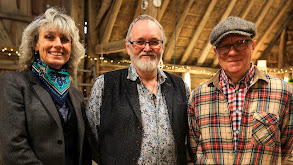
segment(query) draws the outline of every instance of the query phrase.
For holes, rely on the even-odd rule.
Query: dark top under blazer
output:
[[[99,149],[100,165],[127,165],[136,163],[140,153],[142,137],[142,125],[139,101],[137,87],[137,83],[127,79],[128,69],[123,69],[106,73],[104,78],[104,92],[101,110],[101,121],[98,134],[99,136]],[[172,129],[175,140],[177,159],[177,165],[184,165],[187,163],[186,156],[186,147],[185,142],[188,128],[187,121],[187,101],[185,85],[183,81],[180,77],[165,72],[168,78],[166,80],[162,85],[162,92],[165,97]]]
[[[48,92],[38,84],[31,70],[22,72],[8,72],[0,75],[0,141],[0,151],[2,159],[2,163],[8,165],[18,165],[22,164],[39,165],[65,165],[65,147],[64,138],[61,121],[58,112],[52,99]],[[84,147],[84,134],[85,130],[84,119],[84,108],[83,97],[80,91],[70,86],[68,93],[76,113],[78,135],[77,140],[78,142],[77,146],[79,153],[79,165],[91,163],[90,157],[85,158],[82,161],[83,154],[90,155],[87,150],[82,154],[81,154]]]

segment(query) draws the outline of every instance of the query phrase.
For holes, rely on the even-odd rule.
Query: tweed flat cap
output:
[[[257,32],[257,31],[256,27],[254,23],[250,22],[238,17],[231,16],[224,20],[214,27],[210,35],[210,43],[215,46],[217,45],[219,41],[229,34],[237,34],[245,36],[251,36],[251,38],[255,37]]]

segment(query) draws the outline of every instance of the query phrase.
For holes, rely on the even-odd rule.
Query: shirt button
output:
[[[57,142],[60,146],[61,145],[63,144],[62,140],[58,140]]]
[[[230,156],[233,156],[234,154],[235,153],[231,151],[230,154]]]
[[[238,94],[239,90],[235,90],[235,93]]]
[[[140,125],[139,124],[137,128],[140,129],[143,127]]]
[[[136,163],[136,159],[134,158],[132,158],[132,163]]]
[[[235,133],[236,134],[238,135],[239,134],[239,130],[236,130]]]
[[[139,141],[136,141],[136,145],[139,146],[140,142],[139,144]]]

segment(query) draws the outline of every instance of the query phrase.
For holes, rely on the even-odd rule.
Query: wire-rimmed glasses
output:
[[[154,49],[155,48],[161,48],[161,47],[163,43],[163,41],[161,40],[155,40],[153,41],[128,41],[129,43],[136,47],[141,48],[143,48],[147,45],[145,44],[149,44],[150,48]]]

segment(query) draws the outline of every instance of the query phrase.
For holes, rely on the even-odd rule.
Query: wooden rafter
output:
[[[177,31],[174,31],[170,39],[169,40],[164,56],[164,61],[170,61],[171,57],[172,57],[175,45],[175,41],[176,41],[180,33],[186,18],[191,7],[194,1],[195,0],[190,0],[186,6],[185,5],[185,9],[181,16],[179,21],[177,25]]]
[[[105,14],[110,7],[112,2],[112,0],[103,0],[101,6],[97,15],[95,18],[95,28],[99,26],[100,23]],[[91,2],[89,3],[94,3],[92,2]]]
[[[170,1],[171,0],[164,0],[164,1],[160,10],[159,9],[158,18],[159,23],[160,21],[163,16]]]
[[[4,26],[1,20],[0,21],[0,37],[1,41],[0,42],[6,45],[13,45],[13,44]]]
[[[281,69],[284,65],[285,48],[286,42],[286,36],[285,38],[286,33],[286,29],[282,30],[282,32],[280,38],[279,50],[278,63],[278,68]]]
[[[136,8],[135,13],[133,16],[133,20],[137,18],[141,13],[141,6],[142,0],[137,0],[137,4]]]
[[[272,23],[266,31],[262,38],[258,43],[256,46],[252,56],[252,62],[254,63],[258,60],[262,53],[260,52],[263,51],[265,48],[267,43],[264,42],[268,40],[269,40],[270,34],[272,33],[273,29],[279,22],[281,18],[285,13],[290,6],[291,8],[292,2],[292,0],[288,1],[287,1],[284,7],[285,8],[282,8],[280,12],[277,13],[277,15]],[[263,48],[263,50],[260,49]]]
[[[123,0],[116,0],[114,6],[110,15],[109,22],[108,20],[107,24],[105,28],[105,31],[101,41],[101,43],[108,43],[110,38],[111,32],[112,34],[112,30],[114,26],[114,24],[115,22],[121,6]]]
[[[273,0],[270,0],[266,2],[265,6],[261,12],[261,13],[258,18],[255,24],[257,28],[258,26],[259,28],[260,23],[263,21],[264,17],[268,14],[268,10],[269,10],[273,2]]]
[[[125,50],[126,50],[125,43],[125,41],[123,40],[117,40],[119,41],[108,42],[110,43],[100,44],[96,45],[95,50],[95,54],[105,54],[121,52]]]
[[[208,8],[203,17],[194,34],[182,58],[180,62],[180,64],[185,64],[187,60],[191,54],[195,44],[196,44],[197,41],[207,22],[209,18],[209,17],[213,10],[217,2],[217,0],[212,0],[208,7]]]
[[[209,39],[206,44],[206,45],[202,51],[201,56],[199,57],[197,62],[197,66],[202,66],[207,57],[209,53],[212,48],[212,46],[209,42]],[[221,21],[227,18],[230,14],[237,0],[232,0],[229,5],[222,17],[220,21]]]
[[[25,22],[29,23],[29,22],[33,21],[35,17],[31,16],[27,16],[21,15],[12,14],[0,12],[0,18],[14,20],[14,21]]]
[[[245,19],[249,12],[252,7],[254,6],[255,0],[250,0],[248,5],[245,10],[241,16],[241,18]]]
[[[265,60],[267,57],[269,53],[272,49],[275,44],[277,43],[282,31],[283,30],[278,30],[276,34],[275,34],[273,39],[271,41],[267,46],[265,50],[262,53],[262,54],[259,59]],[[287,28],[290,24],[290,23],[293,18],[293,13],[285,20],[287,20],[282,26],[280,29],[287,29]]]

